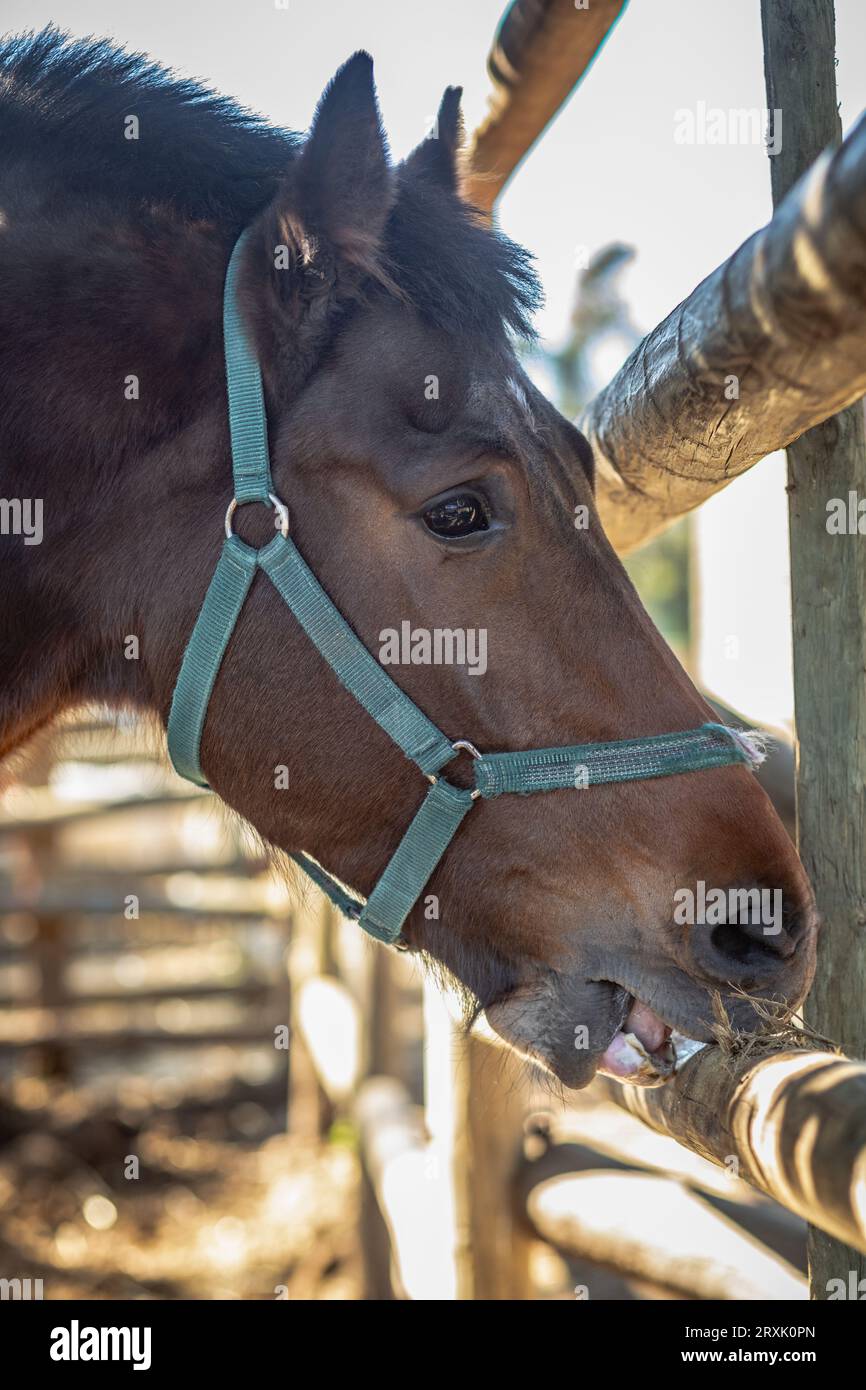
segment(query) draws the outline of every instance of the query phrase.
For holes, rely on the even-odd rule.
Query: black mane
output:
[[[44,161],[57,181],[77,191],[109,191],[113,200],[170,204],[192,218],[226,217],[234,222],[252,217],[271,197],[277,181],[299,141],[197,81],[181,79],[144,55],[128,53],[106,40],[87,38],[74,40],[52,25],[40,31],[0,40],[0,122],[6,154]],[[124,139],[124,117],[136,115],[141,129],[139,140]]]
[[[234,236],[273,198],[279,179],[297,151],[302,137],[278,128],[197,80],[181,79],[144,55],[130,53],[103,39],[75,39],[53,26],[0,40],[0,122],[5,160],[44,169],[53,189],[84,197],[101,196],[126,207],[168,205],[185,218],[215,220]],[[503,236],[492,234],[473,210],[443,190],[404,176],[386,234],[387,269],[401,290],[428,321],[452,331],[489,334],[504,326],[524,337],[532,336],[530,319],[541,297],[529,254]],[[124,119],[132,114],[139,119],[139,140],[124,139]]]

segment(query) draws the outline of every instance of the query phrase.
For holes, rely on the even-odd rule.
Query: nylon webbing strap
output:
[[[508,793],[527,794],[560,789],[573,789],[596,784],[649,779],[740,762],[751,765],[754,760],[733,733],[723,725],[708,723],[694,730],[631,740],[484,755],[475,763],[476,785],[485,799]]]
[[[273,487],[270,472],[266,414],[260,368],[257,359],[250,346],[240,314],[237,292],[237,284],[241,257],[250,232],[245,231],[236,242],[229,263],[226,279],[223,316],[224,344],[235,497],[240,504],[255,501],[267,502]]]
[[[387,943],[394,941],[463,819],[473,804],[471,793],[440,779],[432,786],[370,896],[358,921],[372,936]]]
[[[208,785],[200,767],[200,744],[212,690],[227,646],[256,571],[257,553],[233,535],[225,541],[216,567],[183,658],[173,695],[168,724],[168,744],[172,763],[181,777],[203,786]]]
[[[257,569],[262,568],[341,683],[408,757],[433,778],[454,756],[451,740],[431,722],[373,658],[330,599],[290,539],[280,534],[257,552],[232,534],[224,544],[181,664],[167,723],[170,759],[181,776],[206,787],[200,763],[201,738],[216,677]],[[716,723],[696,729],[640,739],[483,755],[475,760],[476,791],[487,798],[510,792],[522,794],[658,777],[741,762],[754,767],[762,758],[754,738]],[[473,802],[472,794],[441,779],[434,782],[365,905],[314,860],[302,852],[291,856],[336,906],[380,940],[393,943]],[[272,488],[261,373],[240,317],[236,291],[239,263],[247,233],[235,245],[227,270],[224,311],[225,356],[236,502],[268,501]]]
[[[260,563],[310,639],[346,688],[400,748],[426,774],[435,774],[454,757],[450,742],[391,679],[380,664],[372,657],[326,594],[291,540],[278,535],[258,554]]]
[[[342,914],[355,920],[359,919],[364,903],[348,893],[341,884],[309,855],[301,852],[290,854],[291,858],[329,899]]]

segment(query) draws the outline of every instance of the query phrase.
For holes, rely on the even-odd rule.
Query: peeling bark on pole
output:
[[[815,890],[823,924],[816,980],[806,1007],[806,1018],[817,1031],[838,1041],[848,1054],[866,1058],[866,867],[863,841],[866,805],[866,537],[856,534],[830,535],[827,530],[827,503],[830,498],[866,497],[866,444],[862,403],[805,434],[787,450],[792,587],[795,706],[798,745],[797,790],[798,849]],[[832,0],[814,0],[805,8],[793,0],[761,0],[768,107],[782,109],[784,134],[781,151],[771,164],[773,198],[777,204],[823,146],[842,138],[836,98],[834,9]],[[809,1239],[812,1297],[825,1299],[830,1280],[866,1277],[866,1257],[812,1228]]]
[[[641,342],[611,382],[588,407],[581,424],[596,452],[599,510],[610,540],[621,553],[636,548],[769,454],[866,394],[866,117],[838,150],[825,153],[782,201],[770,223],[749,239]],[[784,140],[794,138],[789,117],[784,123]]]
[[[866,1065],[825,1053],[784,1051],[758,1059],[731,1061],[716,1047],[706,1047],[670,1081],[658,1089],[644,1090],[609,1081],[603,1086],[606,1095],[660,1133],[671,1136],[692,1151],[732,1171],[786,1207],[853,1248],[866,1251]],[[834,1272],[841,1279],[854,1266]]]
[[[474,205],[489,212],[504,185],[585,73],[628,0],[594,0],[585,8],[578,8],[574,0],[514,0],[502,21],[488,59],[492,88],[489,112],[473,138],[469,154],[464,193]]]

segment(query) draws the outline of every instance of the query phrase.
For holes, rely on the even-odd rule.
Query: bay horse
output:
[[[367,54],[352,56],[327,87],[306,137],[278,130],[203,87],[104,42],[73,41],[52,28],[0,44],[0,455],[5,496],[41,505],[42,534],[0,536],[0,759],[76,703],[96,701],[150,713],[166,724],[182,658],[216,562],[231,483],[221,308],[228,256],[244,231],[251,249],[239,269],[239,309],[262,370],[274,485],[290,507],[292,539],[368,652],[379,653],[386,633],[484,632],[484,664],[404,659],[390,674],[447,736],[490,750],[627,739],[689,730],[714,716],[651,623],[600,525],[593,499],[593,456],[585,438],[539,392],[521,367],[515,340],[529,336],[540,289],[528,255],[487,223],[460,195],[460,91],[446,90],[433,133],[396,167],[389,158]],[[446,970],[509,1043],[576,1088],[601,1069],[631,1080],[665,1050],[671,1028],[701,1041],[712,1037],[712,992],[726,990],[731,1021],[746,1027],[756,1016],[744,992],[798,1005],[812,980],[817,926],[812,893],[788,836],[748,768],[726,768],[478,803],[406,921],[401,943]],[[418,773],[338,681],[263,575],[257,575],[215,681],[201,744],[201,764],[212,788],[278,850],[307,851],[345,883],[368,895],[419,804]],[[784,915],[771,933],[731,911],[710,926],[676,921],[675,895],[705,885],[782,893]],[[258,547],[274,532],[267,512],[245,506],[234,519],[239,536]],[[466,788],[472,771],[463,757],[452,779]]]

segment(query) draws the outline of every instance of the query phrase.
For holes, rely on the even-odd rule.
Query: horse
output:
[[[391,677],[461,751],[448,775],[456,787],[471,787],[473,750],[637,739],[692,729],[714,715],[653,625],[602,529],[595,506],[593,454],[584,436],[538,390],[520,364],[519,340],[529,338],[540,289],[530,256],[463,199],[460,89],[446,89],[433,130],[402,163],[390,160],[368,54],[355,53],[331,79],[305,136],[278,129],[209,89],[104,41],[74,40],[52,28],[3,41],[0,51],[0,450],[4,493],[41,504],[42,532],[0,536],[0,759],[82,701],[135,710],[167,724],[180,665],[216,563],[231,486],[221,303],[227,263],[242,233],[237,307],[261,368],[275,490],[289,505],[293,543],[368,652],[382,652],[386,633],[485,633],[483,664],[392,652]],[[399,944],[454,982],[466,1001],[467,1026],[481,1013],[509,1045],[574,1089],[601,1071],[638,1081],[674,1031],[709,1042],[718,999],[735,1028],[755,1026],[763,997],[796,1009],[813,978],[817,931],[814,896],[789,838],[751,771],[742,764],[477,802],[404,923]],[[307,853],[356,892],[369,894],[418,807],[424,780],[335,676],[265,577],[257,574],[216,676],[200,743],[208,785],[278,851]],[[784,909],[771,931],[733,907],[701,925],[678,920],[677,895],[709,883],[730,903],[740,891],[780,894]],[[233,527],[251,547],[273,537],[273,518],[261,507],[241,507]]]

